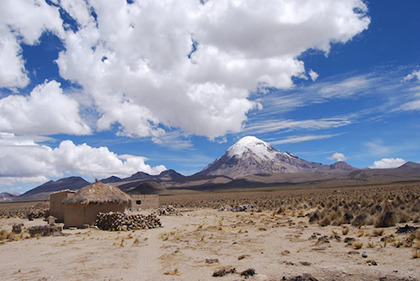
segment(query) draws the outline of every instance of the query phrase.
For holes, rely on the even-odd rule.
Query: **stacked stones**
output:
[[[58,226],[44,225],[46,226],[33,226],[27,229],[31,237],[35,237],[36,234],[39,234],[41,236],[61,236],[63,235],[62,231],[62,227]]]
[[[138,215],[129,215],[117,212],[111,212],[109,213],[99,213],[94,224],[98,228],[103,230],[118,231],[125,231],[139,229],[149,229],[159,227],[161,227],[161,223],[159,219],[153,214],[145,216],[137,214]]]
[[[237,212],[252,211],[256,209],[253,205],[249,204],[243,204],[245,205],[241,205],[233,207],[231,209],[232,212]]]
[[[36,209],[29,211],[27,214],[27,219],[31,221],[36,218],[43,218],[48,217],[49,213],[49,209]]]
[[[181,215],[173,206],[169,205],[170,206],[165,206],[161,207],[156,211],[155,212],[156,215],[161,216],[167,216],[174,215],[176,216]]]
[[[21,223],[19,224],[13,224],[12,228],[12,232],[16,234],[20,234],[22,231],[22,229],[24,225]]]

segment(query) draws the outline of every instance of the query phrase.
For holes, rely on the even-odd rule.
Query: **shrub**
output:
[[[354,248],[357,249],[361,249],[363,247],[363,243],[361,242],[354,242],[353,245]]]
[[[353,226],[360,227],[366,224],[366,220],[368,216],[365,212],[363,212],[358,215],[358,216],[354,218],[351,224],[352,224]]]
[[[373,238],[374,237],[382,236],[384,232],[384,230],[382,229],[373,229],[372,234]]]
[[[375,227],[386,227],[395,226],[397,222],[397,220],[395,212],[389,205],[387,205],[379,216],[375,224]]]

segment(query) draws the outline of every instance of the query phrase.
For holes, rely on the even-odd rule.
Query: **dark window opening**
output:
[[[136,200],[136,204],[139,205],[141,205],[141,200]]]

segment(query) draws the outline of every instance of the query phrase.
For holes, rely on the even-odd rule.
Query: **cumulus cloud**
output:
[[[408,162],[401,158],[382,158],[381,160],[375,161],[374,160],[374,164],[371,166],[369,166],[369,168],[376,169],[381,169],[396,168]]]
[[[24,65],[24,60],[22,57],[20,43],[31,45],[37,44],[40,36],[47,30],[54,33],[61,38],[64,35],[64,31],[58,8],[48,5],[45,1],[33,0],[35,1],[17,0],[2,0],[0,7],[0,63],[2,67],[0,67],[0,87],[10,88],[25,87],[29,82]]]
[[[46,135],[62,133],[79,135],[90,134],[90,129],[83,121],[79,115],[79,106],[77,102],[68,96],[64,95],[59,83],[55,81],[50,81],[35,87],[29,96],[13,95],[8,96],[0,100],[0,131],[25,135]]]
[[[97,124],[100,130],[106,130],[117,123],[120,135],[158,138],[165,135],[165,128],[180,128],[188,133],[207,136],[213,138],[232,132],[240,131],[249,111],[257,107],[257,103],[249,99],[250,91],[266,86],[281,88],[288,88],[293,85],[292,76],[299,77],[305,73],[304,63],[296,58],[310,47],[329,52],[331,42],[344,43],[368,27],[370,20],[365,15],[367,8],[361,0],[336,1],[332,0],[315,1],[270,1],[263,5],[258,1],[207,1],[203,4],[196,0],[159,2],[155,1],[139,1],[129,4],[124,0],[114,1],[60,1],[61,5],[78,23],[78,31],[67,30],[64,39],[66,50],[60,53],[57,63],[62,77],[79,83],[87,94],[92,95],[100,117]],[[89,13],[91,9],[95,11],[96,19]]]
[[[15,136],[14,134],[0,133],[0,177],[4,184],[12,184],[16,182],[36,182],[45,181],[47,177],[58,177],[68,174],[78,174],[83,176],[96,177],[107,177],[111,175],[115,175],[121,177],[126,177],[138,171],[142,171],[151,174],[157,174],[166,169],[163,165],[153,167],[145,163],[147,159],[143,157],[130,155],[119,155],[112,152],[106,147],[92,147],[86,144],[77,145],[68,140],[61,142],[58,147],[54,148],[44,145],[39,144],[32,139],[27,137]]]
[[[416,70],[418,71],[413,71],[412,73],[407,75],[404,79],[404,81],[416,80],[420,80],[420,70]]]
[[[347,158],[343,153],[335,152],[332,156],[327,159],[339,161],[343,161],[347,160]]]

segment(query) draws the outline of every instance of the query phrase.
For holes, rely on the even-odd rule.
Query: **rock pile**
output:
[[[234,212],[241,212],[255,210],[255,207],[251,204],[245,204],[243,205],[239,205],[231,208],[231,211]]]
[[[21,223],[19,224],[13,224],[12,228],[12,232],[16,234],[20,234],[22,232],[23,224]]]
[[[49,209],[36,209],[29,211],[27,214],[27,219],[31,221],[36,218],[43,218],[48,217],[49,213]]]
[[[177,216],[181,215],[178,210],[173,207],[174,206],[168,205],[170,206],[165,206],[161,207],[156,211],[154,213],[159,216],[170,216],[172,215]]]
[[[62,227],[58,226],[53,226],[47,225],[43,226],[33,226],[27,229],[31,237],[35,237],[36,234],[39,234],[41,236],[61,236],[63,235],[62,231]]]
[[[123,231],[139,229],[149,229],[154,228],[161,227],[161,223],[159,219],[156,215],[152,214],[146,216],[138,214],[134,215],[129,215],[117,212],[112,212],[108,213],[99,213],[96,218],[94,225],[103,230],[118,231]]]

